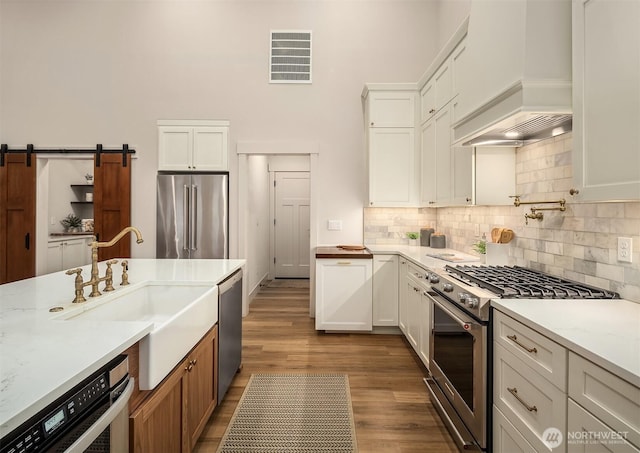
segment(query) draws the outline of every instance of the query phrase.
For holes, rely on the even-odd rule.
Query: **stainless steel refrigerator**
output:
[[[157,183],[157,221],[156,258],[196,259],[228,258],[229,253],[228,236],[228,203],[229,181],[228,173],[208,173],[158,172]]]

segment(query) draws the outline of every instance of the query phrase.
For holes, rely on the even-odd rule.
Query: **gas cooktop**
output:
[[[539,271],[517,266],[477,266],[463,265],[453,266],[447,265],[444,269],[454,278],[468,285],[483,288],[502,298],[520,298],[561,299],[619,299],[620,297],[618,293],[578,282],[550,275]]]

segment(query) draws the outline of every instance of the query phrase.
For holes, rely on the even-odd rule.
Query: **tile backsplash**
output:
[[[495,227],[510,227],[515,233],[515,238],[509,245],[509,264],[529,267],[584,283],[617,291],[624,298],[640,303],[640,202],[573,203],[568,192],[572,183],[571,159],[572,141],[571,133],[517,149],[516,158],[516,177],[517,193],[522,195],[522,201],[554,200],[563,198],[567,200],[566,211],[544,211],[543,221],[531,220],[525,225],[524,213],[529,211],[530,206],[475,206],[428,208],[365,208],[364,221],[364,243],[391,244],[407,243],[404,231],[418,231],[420,226],[430,226],[446,234],[448,247],[472,254],[472,246],[483,233],[490,239],[490,230]],[[631,237],[633,241],[632,263],[618,262],[617,257],[617,237]]]

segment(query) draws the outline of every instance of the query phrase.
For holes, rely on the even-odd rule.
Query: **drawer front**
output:
[[[606,452],[621,453],[640,453],[640,450],[631,445],[624,437],[624,433],[617,433],[572,400],[569,398],[568,407],[568,429],[566,438],[568,453],[602,453]]]
[[[551,451],[546,444],[546,429],[554,428],[562,433],[566,433],[566,394],[560,390],[531,367],[504,347],[499,342],[494,342],[494,403],[497,407],[532,446],[538,451]],[[565,444],[555,445],[552,452],[556,453],[566,451]]]
[[[616,432],[627,432],[626,436],[628,441],[635,446],[640,447],[640,389],[576,354],[569,353],[569,396],[588,411],[593,414]]]
[[[494,311],[494,339],[536,371],[564,392],[566,392],[567,352],[565,348],[510,317],[498,311]]]
[[[427,272],[425,269],[414,264],[409,262],[408,267],[408,274],[409,274],[418,281],[421,282],[427,283],[427,278],[426,280]]]
[[[535,449],[531,446],[518,430],[509,422],[499,409],[494,404],[493,409],[493,453],[537,453]]]

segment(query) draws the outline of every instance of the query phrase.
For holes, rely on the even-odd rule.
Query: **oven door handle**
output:
[[[128,407],[129,399],[133,391],[135,379],[131,377],[125,389],[115,402],[111,405],[107,411],[65,451],[65,453],[80,453],[85,451],[93,442],[117,417],[122,411]]]
[[[470,331],[472,326],[478,327],[482,327],[482,325],[475,321],[471,320],[463,320],[458,316],[451,310],[435,298],[438,294],[430,291],[425,291],[424,294],[432,300],[434,304],[438,305],[438,307],[444,311],[448,315],[465,330]]]

